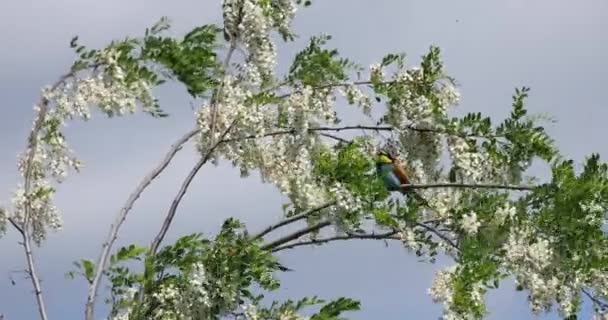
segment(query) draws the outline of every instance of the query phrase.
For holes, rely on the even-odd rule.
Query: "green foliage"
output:
[[[260,319],[270,320],[295,319],[288,316],[297,314],[307,307],[318,306],[316,305],[324,304],[319,311],[311,315],[308,319],[313,320],[346,320],[347,318],[341,317],[341,314],[348,311],[356,311],[360,309],[360,303],[354,300],[342,297],[325,304],[325,301],[316,297],[310,298],[306,297],[298,301],[288,300],[280,304],[275,301],[267,308],[257,308],[257,314]]]
[[[73,265],[79,270],[77,271],[71,271],[66,273],[66,277],[72,279],[73,279],[76,273],[82,275],[90,284],[93,280],[95,265],[91,260],[85,259],[83,259],[79,262],[73,262]]]
[[[133,308],[133,319],[145,318],[149,316],[159,302],[153,296],[169,284],[186,291],[191,286],[190,279],[193,272],[197,272],[198,267],[203,266],[206,281],[201,284],[209,295],[210,309],[206,310],[206,314],[220,315],[235,308],[238,304],[257,298],[250,289],[255,284],[266,290],[276,290],[280,283],[271,275],[279,269],[279,264],[270,252],[260,249],[260,240],[253,240],[244,231],[244,226],[235,219],[227,219],[223,225],[221,230],[213,240],[204,239],[200,233],[180,237],[174,244],[166,246],[153,257],[146,255],[147,249],[132,245],[122,248],[112,257],[108,275],[112,285],[114,313],[125,307],[129,306]],[[145,285],[145,298],[139,303],[137,299],[124,299],[124,294],[133,288],[138,289],[142,284]],[[131,270],[123,263],[133,260],[140,260],[145,257],[146,272],[140,273]]]
[[[443,111],[446,107],[441,105],[438,93],[443,81],[453,82],[453,80],[444,73],[440,55],[440,48],[431,45],[428,53],[422,57],[421,69],[406,69],[404,54],[389,54],[384,57],[380,65],[384,68],[394,66],[396,69],[393,76],[393,80],[389,81],[381,79],[377,76],[371,76],[372,88],[377,96],[376,100],[380,101],[382,96],[386,96],[386,102],[388,109],[387,113],[380,119],[379,123],[385,123],[390,124],[398,122],[397,115],[401,113],[400,109],[409,108],[408,101],[414,101],[419,97],[425,97],[430,103],[433,116],[440,122],[445,118]]]
[[[143,81],[153,86],[157,86],[174,77],[185,86],[188,92],[195,97],[204,96],[208,91],[216,86],[220,68],[216,58],[216,39],[220,29],[213,25],[205,25],[192,29],[181,41],[161,34],[170,28],[168,19],[163,18],[150,28],[146,30],[143,38],[127,38],[121,41],[113,41],[103,49],[88,49],[84,46],[78,44],[78,37],[73,38],[70,45],[79,57],[72,66],[72,72],[78,72],[87,70],[94,71],[104,67],[106,73],[115,81],[119,81],[129,87]],[[116,64],[121,68],[121,75],[117,75],[117,70],[108,66],[105,56],[108,51],[116,51]],[[161,109],[158,101],[154,101],[154,107],[149,113],[156,117],[165,117],[169,115]],[[163,67],[167,72],[160,71]]]
[[[325,49],[323,48],[332,36],[324,35],[321,36],[313,37],[310,41],[309,45],[302,51],[297,54],[289,70],[289,74],[287,80],[292,83],[299,83],[303,85],[317,87],[347,80],[348,76],[347,70],[358,68],[355,64],[349,60],[344,58],[340,58],[337,49]]]
[[[360,196],[373,195],[385,189],[375,174],[375,163],[372,155],[367,154],[361,141],[356,140],[352,143],[342,146],[336,146],[334,153],[326,147],[319,148],[314,156],[314,164],[313,173],[321,181],[325,183],[333,183],[338,182],[346,186],[352,192]]]
[[[536,123],[535,119],[540,117],[526,117],[527,113],[524,103],[530,89],[524,87],[516,90],[513,99],[512,110],[509,117],[496,127],[492,127],[492,122],[489,117],[485,117],[480,113],[469,113],[461,118],[453,118],[445,122],[447,134],[465,138],[472,152],[481,152],[487,154],[495,163],[495,169],[507,168],[510,175],[510,180],[516,183],[521,181],[523,172],[529,168],[533,160],[538,159],[550,161],[559,155],[552,140],[546,132],[544,128]],[[456,174],[458,168],[454,168]]]
[[[168,37],[160,36],[153,32],[149,33],[147,31],[142,50],[142,59],[153,61],[162,65],[168,69],[179,81],[185,85],[188,92],[193,96],[200,96],[217,85],[217,73],[219,66],[215,52],[216,40],[217,34],[221,31],[215,25],[205,25],[192,29],[181,41]]]
[[[598,154],[593,154],[587,160],[581,173],[577,175],[571,160],[556,163],[553,169],[553,178],[551,182],[540,187],[524,200],[530,204],[530,219],[537,225],[542,236],[554,239],[556,254],[556,263],[561,271],[576,270],[580,275],[587,274],[593,270],[608,270],[608,243],[603,223],[608,207],[608,164],[600,162]]]

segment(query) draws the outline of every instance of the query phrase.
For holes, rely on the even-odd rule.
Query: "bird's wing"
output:
[[[395,174],[399,179],[401,183],[402,184],[409,184],[411,183],[408,177],[408,174],[402,165],[397,161],[395,161],[394,164],[393,170]]]

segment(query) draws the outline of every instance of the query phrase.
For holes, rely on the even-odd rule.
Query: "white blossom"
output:
[[[404,246],[409,249],[414,251],[422,249],[423,243],[422,243],[416,238],[416,234],[412,228],[403,228],[398,234]]]
[[[269,7],[264,6],[264,2],[252,0],[237,1],[239,0],[225,0],[223,4],[224,27],[231,36],[237,36],[243,43],[249,54],[247,71],[249,80],[254,84],[260,85],[262,78],[267,78],[273,75],[276,62],[276,50],[275,45],[271,38],[270,32],[275,29],[284,34],[290,34],[289,30],[291,21],[295,14],[296,10],[295,4],[290,0],[273,1],[273,5]],[[238,7],[242,4],[242,8]]]
[[[499,207],[496,211],[495,215],[495,219],[499,224],[503,224],[507,219],[513,219],[516,214],[516,208],[509,203],[510,202],[505,202],[503,206]]]
[[[530,291],[529,300],[530,306],[533,312],[537,313],[547,309],[555,298],[563,288],[564,284],[560,281],[555,273],[547,270],[551,263],[553,255],[553,251],[549,239],[535,237],[528,226],[512,230],[507,241],[504,246],[506,251],[505,258],[505,266],[513,271],[516,277],[517,283]],[[570,296],[564,291],[560,293],[565,299]],[[568,309],[567,304],[561,308]]]
[[[142,79],[128,83],[124,81],[124,72],[118,64],[118,51],[112,47],[100,51],[100,61],[105,63],[84,78],[80,78],[75,75],[68,77],[54,87],[45,87],[42,91],[42,105],[35,105],[36,118],[33,130],[33,141],[28,141],[28,147],[19,157],[17,166],[30,188],[25,195],[24,186],[20,186],[14,193],[11,214],[20,223],[24,223],[26,208],[29,213],[28,224],[31,228],[33,240],[38,244],[45,239],[47,229],[58,230],[61,226],[61,219],[57,209],[53,203],[53,182],[62,183],[70,170],[78,171],[82,166],[69,147],[61,130],[67,121],[77,118],[88,120],[91,116],[91,107],[96,107],[109,116],[121,115],[134,112],[139,104],[144,111],[150,111],[156,106],[151,91],[151,84]],[[43,115],[45,120],[37,127],[37,122]],[[110,70],[118,77],[110,77]]]
[[[341,93],[345,96],[350,104],[356,105],[362,108],[364,114],[370,117],[371,113],[372,102],[368,95],[367,95],[357,86],[353,84],[348,84],[342,89],[340,89]]]
[[[477,233],[478,230],[481,224],[477,218],[477,213],[472,211],[468,213],[463,215],[462,219],[461,224],[462,229],[467,233],[472,234]]]

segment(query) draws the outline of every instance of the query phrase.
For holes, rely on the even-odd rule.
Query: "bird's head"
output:
[[[377,155],[376,163],[379,164],[389,164],[393,163],[393,159],[391,156],[384,152],[378,152]]]

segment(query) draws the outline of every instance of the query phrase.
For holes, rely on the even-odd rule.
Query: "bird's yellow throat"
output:
[[[381,154],[382,155],[378,155],[377,161],[380,163],[384,163],[389,164],[393,162],[388,156]]]

